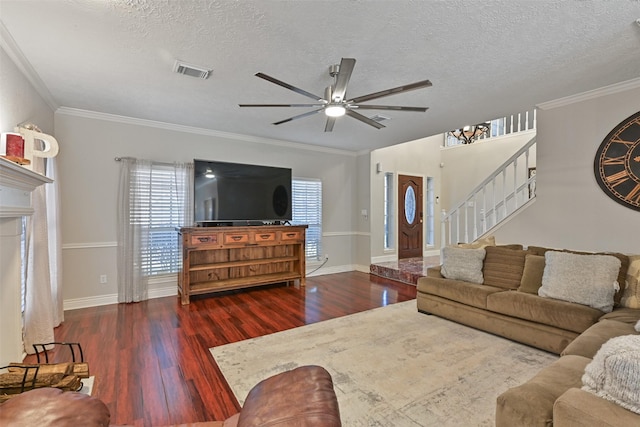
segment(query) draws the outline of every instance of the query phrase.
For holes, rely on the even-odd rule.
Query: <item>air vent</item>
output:
[[[212,70],[203,67],[190,64],[177,60],[174,65],[173,71],[177,73],[186,75],[197,78],[206,79],[210,76]]]
[[[376,114],[370,118],[372,120],[379,123],[383,121],[390,120],[391,118],[389,117]]]

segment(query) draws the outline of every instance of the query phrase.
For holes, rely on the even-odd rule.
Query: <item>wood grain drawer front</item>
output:
[[[300,240],[301,236],[301,232],[299,231],[283,231],[281,234],[281,240],[284,241],[295,241]]]
[[[255,240],[257,243],[262,242],[272,242],[276,240],[276,233],[274,232],[263,232],[261,233],[259,232],[255,234]]]
[[[224,244],[236,244],[249,243],[250,241],[250,234],[248,233],[225,233],[224,236]]]
[[[192,235],[191,238],[191,244],[194,245],[199,245],[214,244],[218,242],[218,238],[217,234],[214,234],[210,235]]]

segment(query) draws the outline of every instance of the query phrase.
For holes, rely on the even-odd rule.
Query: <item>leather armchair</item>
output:
[[[267,425],[271,427],[341,427],[338,403],[330,374],[324,368],[317,366],[305,366],[275,375],[260,382],[250,391],[240,412],[224,421],[213,421],[177,425],[173,427],[254,427]],[[109,426],[110,416],[107,406],[97,398],[74,392],[66,392],[52,388],[42,388],[23,393],[0,405],[0,426],[29,427],[35,425],[42,427],[105,427]]]

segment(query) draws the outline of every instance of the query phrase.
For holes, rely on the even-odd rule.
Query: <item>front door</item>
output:
[[[398,199],[399,203],[398,208],[399,233],[398,244],[398,258],[422,257],[423,225],[422,177],[399,175],[398,180]]]

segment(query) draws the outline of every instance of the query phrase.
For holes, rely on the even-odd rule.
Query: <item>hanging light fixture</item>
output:
[[[490,122],[486,122],[468,126],[448,132],[452,136],[459,140],[463,144],[471,144],[478,138],[489,130]]]

